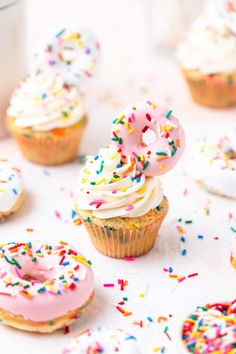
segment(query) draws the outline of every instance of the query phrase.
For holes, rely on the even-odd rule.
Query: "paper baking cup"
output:
[[[232,75],[221,74],[207,75],[203,75],[197,71],[183,70],[182,71],[187,83],[191,94],[194,100],[198,103],[205,106],[215,108],[225,108],[230,107],[236,105],[236,74]]]
[[[125,228],[113,229],[105,224],[105,226],[97,225],[95,220],[91,223],[87,221],[83,222],[90,236],[90,238],[93,244],[98,251],[107,256],[114,258],[135,257],[143,255],[152,249],[157,238],[158,232],[168,210],[168,203],[166,199],[162,210],[156,212],[156,217],[147,223],[144,216],[140,217],[140,223],[136,223],[133,229]],[[129,222],[133,222],[131,218]]]
[[[84,117],[80,122],[70,127],[61,129],[56,129],[46,132],[36,132],[31,129],[18,129],[14,124],[14,120],[11,118],[7,118],[8,125],[9,129],[16,139],[23,156],[27,159],[35,163],[42,165],[59,165],[73,160],[77,155],[80,144],[87,121],[87,117]]]

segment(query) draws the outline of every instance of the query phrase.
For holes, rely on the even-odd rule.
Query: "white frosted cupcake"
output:
[[[113,145],[100,150],[97,156],[88,156],[85,167],[80,170],[79,188],[76,205],[76,209],[83,220],[86,228],[95,247],[101,252],[106,255],[117,258],[122,258],[126,256],[139,256],[149,251],[153,246],[162,222],[166,215],[168,210],[168,202],[164,197],[160,181],[158,177],[147,177],[138,171],[136,165],[134,158],[128,157],[126,162],[122,161],[122,155]]]
[[[24,80],[20,84],[16,89],[11,99],[10,106],[7,112],[7,123],[9,129],[16,139],[21,149],[23,156],[32,161],[44,165],[49,165],[60,164],[71,160],[77,156],[79,144],[87,121],[84,105],[84,99],[77,86],[67,86],[59,75],[49,74],[39,70],[35,74],[31,74]]]
[[[110,354],[114,353],[127,354],[140,354],[137,344],[137,339],[133,336],[119,329],[114,329],[103,327],[98,327],[94,329],[87,329],[81,332],[70,341],[70,342],[62,352],[62,354],[78,354],[99,353]]]
[[[231,28],[225,16],[223,16],[216,1],[209,0],[205,11],[193,24],[185,39],[179,46],[177,56],[179,63],[192,95],[196,101],[204,105],[217,108],[228,107],[236,104],[236,37]]]
[[[13,166],[6,160],[0,160],[0,222],[7,216],[15,212],[20,206],[22,202],[23,198],[23,183],[21,178],[19,169]]]
[[[236,128],[230,131],[218,141],[212,143],[208,141],[198,144],[195,148],[190,159],[189,166],[189,173],[200,186],[213,193],[229,198],[236,199]]]

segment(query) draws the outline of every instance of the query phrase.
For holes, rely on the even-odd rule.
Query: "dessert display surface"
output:
[[[159,61],[160,75],[156,75],[152,66],[148,72],[140,70],[138,79],[131,74],[124,79],[120,79],[115,75],[109,80],[104,81],[100,76],[86,87],[89,93],[88,112],[90,118],[81,149],[81,155],[76,161],[63,166],[47,167],[36,165],[23,159],[13,139],[9,138],[0,142],[1,157],[10,159],[21,171],[24,182],[25,199],[20,209],[0,225],[0,238],[2,242],[39,240],[43,242],[67,241],[82,253],[92,264],[95,280],[95,299],[77,322],[64,330],[65,334],[60,330],[48,335],[26,333],[4,326],[0,327],[1,343],[7,354],[27,354],[38,354],[50,352],[60,354],[70,338],[86,328],[94,328],[102,325],[121,329],[135,336],[141,353],[168,353],[182,354],[187,353],[182,343],[182,328],[184,320],[198,307],[210,303],[232,302],[236,296],[236,272],[230,264],[230,255],[236,236],[236,206],[234,201],[212,195],[199,188],[186,173],[190,147],[204,136],[219,133],[234,126],[235,110],[213,111],[194,104],[186,91],[178,69],[170,62]],[[78,187],[79,170],[85,162],[84,154],[95,154],[98,148],[109,143],[113,115],[134,100],[135,96],[139,100],[149,97],[158,98],[160,105],[173,110],[173,114],[178,117],[185,130],[186,136],[186,151],[183,158],[175,169],[165,176],[161,177],[164,192],[169,202],[169,212],[162,225],[155,246],[147,255],[137,258],[114,259],[104,256],[95,250],[84,227],[75,213],[75,194]],[[183,95],[176,95],[170,80],[183,91]],[[160,92],[155,91],[162,84]],[[168,80],[164,80],[168,71]],[[98,93],[97,86],[102,88]]]

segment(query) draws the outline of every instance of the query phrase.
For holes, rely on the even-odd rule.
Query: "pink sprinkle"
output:
[[[50,290],[49,289],[48,293],[55,296],[58,294],[54,292]]]
[[[132,122],[135,121],[135,116],[133,112],[131,115],[131,120]]]
[[[116,194],[117,192],[117,190],[115,189],[111,191],[113,192],[111,193]]]
[[[177,281],[180,283],[185,280],[186,280],[186,277],[185,276],[181,278]]]
[[[126,257],[128,256],[124,257],[124,260],[127,261],[135,261],[135,258],[133,257]]]
[[[3,295],[12,297],[12,295],[10,293],[0,292],[0,295]]]
[[[114,287],[115,286],[114,283],[104,283],[103,286],[106,287]]]
[[[232,220],[233,219],[233,215],[230,211],[229,215],[229,219]]]
[[[60,211],[59,213],[56,209],[55,212],[54,211],[56,218],[59,218],[57,219],[62,220],[62,215],[61,217]]]
[[[0,274],[0,279],[4,278],[7,273],[5,272],[4,272]]]
[[[136,158],[139,156],[134,152],[132,152],[132,155]]]
[[[95,200],[89,203],[90,206],[99,204],[100,205],[105,203],[105,201],[103,200]]]
[[[147,113],[146,116],[147,120],[150,121],[151,121],[151,117],[149,113]]]
[[[134,206],[133,205],[129,205],[124,209],[127,211],[133,210],[134,208]]]
[[[185,188],[183,194],[185,197],[188,193],[188,192],[187,188]]]
[[[18,277],[18,278],[22,279],[23,277],[22,273],[20,271],[16,265],[14,268],[16,273]]]

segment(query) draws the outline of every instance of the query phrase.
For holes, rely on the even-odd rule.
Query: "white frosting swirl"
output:
[[[204,74],[215,74],[219,73],[232,74],[236,73],[236,36],[233,35],[223,17],[218,13],[214,3],[210,2],[204,14],[199,17],[193,24],[184,42],[179,46],[177,56],[181,66],[187,70],[198,70]]]
[[[0,214],[3,213],[3,214],[8,212],[13,208],[17,201],[20,197],[23,191],[23,185],[22,180],[20,176],[19,170],[18,170],[11,165],[8,161],[4,160],[0,160]]]
[[[77,202],[78,209],[87,210],[92,210],[95,217],[103,219],[117,217],[138,217],[145,214],[159,205],[163,199],[163,194],[159,178],[155,177],[146,177],[137,170],[136,171],[135,159],[128,157],[126,162],[122,161],[121,153],[117,152],[115,147],[110,146],[99,150],[98,156],[88,156],[85,166],[80,170],[79,187]]]
[[[214,144],[204,143],[197,144],[194,149],[189,164],[189,173],[194,179],[202,182],[211,190],[228,197],[236,199],[236,158],[229,156],[232,152],[236,154],[235,138],[236,130],[234,130],[222,138],[219,142]]]
[[[54,73],[50,74],[43,71],[39,71],[28,76],[17,88],[11,99],[10,106],[7,113],[9,117],[14,117],[16,126],[24,128],[30,127],[34,130],[39,131],[48,131],[57,128],[63,128],[71,126],[79,121],[84,114],[84,104],[83,99],[77,87],[73,86],[67,86],[63,83],[63,79],[59,76],[54,75]]]

